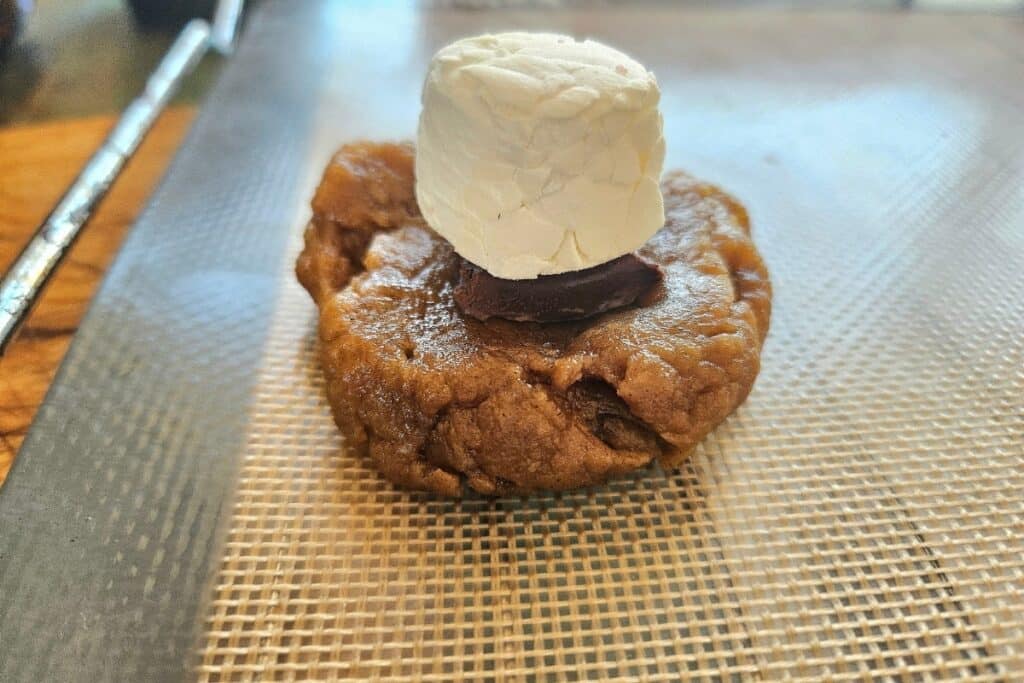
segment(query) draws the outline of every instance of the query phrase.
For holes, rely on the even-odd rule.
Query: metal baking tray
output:
[[[0,496],[0,680],[470,680],[931,679],[961,676],[994,681],[1024,677],[1024,118],[1024,25],[1012,17],[845,11],[678,8],[665,4],[472,11],[455,7],[312,2],[263,4],[153,200],[136,225],[82,325]],[[410,138],[415,132],[420,82],[431,53],[458,35],[517,27],[595,36],[634,54],[660,78],[669,161],[723,186],[745,201],[776,286],[775,311],[757,386],[745,405],[707,439],[679,472],[646,471],[600,488],[526,498],[443,500],[395,489],[344,447],[331,423],[315,361],[315,310],[290,273],[309,199],[328,156],[340,142],[357,138]]]

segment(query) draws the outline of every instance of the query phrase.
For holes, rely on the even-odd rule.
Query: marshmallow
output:
[[[524,279],[590,268],[636,250],[664,225],[664,208],[659,182],[665,155],[662,118],[658,108],[660,93],[654,76],[635,60],[598,42],[545,33],[505,33],[462,39],[440,50],[433,59],[423,88],[416,157],[416,196],[424,218],[461,256],[499,278]]]

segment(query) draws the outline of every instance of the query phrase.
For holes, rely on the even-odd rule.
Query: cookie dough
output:
[[[667,173],[662,183],[666,225],[636,252],[662,269],[664,281],[639,304],[578,321],[545,324],[493,318],[483,322],[463,314],[452,297],[461,261],[447,242],[426,226],[415,203],[413,149],[410,145],[360,143],[344,146],[332,160],[315,195],[296,274],[319,306],[320,356],[333,415],[349,446],[366,452],[383,475],[402,486],[458,497],[466,486],[487,496],[570,489],[597,484],[657,460],[668,468],[682,463],[694,446],[744,401],[756,378],[770,314],[771,288],[765,266],[751,239],[747,214],[739,203],[720,190],[681,172]]]

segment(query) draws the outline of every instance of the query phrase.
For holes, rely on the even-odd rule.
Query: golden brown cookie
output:
[[[579,321],[541,324],[492,319],[485,322],[463,315],[452,296],[460,260],[448,243],[426,226],[415,204],[412,148],[407,145],[360,143],[343,147],[331,162],[313,200],[313,215],[297,265],[298,277],[320,307],[320,353],[332,412],[349,445],[367,451],[380,472],[398,485],[459,496],[464,481],[474,490],[490,495],[583,487],[644,466],[656,458],[668,467],[681,463],[693,447],[745,399],[758,373],[760,350],[768,328],[771,290],[766,269],[751,240],[744,207],[722,191],[676,171],[663,180],[667,224],[637,253],[662,267],[664,283],[640,304]]]

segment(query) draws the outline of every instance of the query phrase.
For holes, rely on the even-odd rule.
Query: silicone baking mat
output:
[[[1024,677],[1024,89],[1020,88],[1024,25],[1014,18],[887,13],[675,9],[658,5],[624,9],[467,12],[451,9],[353,7],[324,2],[266,6],[106,285],[0,501],[19,539],[0,548],[6,672],[14,678],[87,671],[92,679],[199,677],[203,681],[292,680],[776,680],[1014,680]],[[586,491],[521,498],[448,501],[395,489],[344,446],[331,421],[315,359],[315,309],[290,275],[309,196],[333,147],[347,139],[411,137],[415,129],[420,80],[432,51],[459,35],[514,26],[596,36],[635,54],[655,72],[662,87],[669,165],[722,184],[746,203],[776,287],[773,321],[757,386],[745,405],[707,439],[679,472],[651,470]],[[31,544],[64,524],[83,536]],[[35,474],[48,462],[69,462],[70,473]],[[31,654],[8,655],[31,642],[44,643]],[[121,368],[122,385],[98,379]]]

